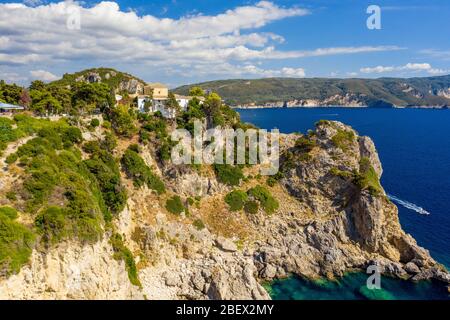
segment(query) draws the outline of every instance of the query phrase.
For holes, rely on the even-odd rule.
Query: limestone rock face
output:
[[[106,239],[95,244],[82,246],[76,243],[64,243],[44,254],[35,250],[32,255],[30,265],[23,267],[19,274],[11,276],[7,279],[0,282],[0,299],[144,299],[138,288],[130,284],[124,262],[114,260],[112,256],[112,249]]]

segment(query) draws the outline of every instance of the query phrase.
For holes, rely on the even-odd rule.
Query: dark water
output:
[[[321,119],[336,120],[352,126],[362,135],[368,135],[374,140],[384,169],[382,184],[388,194],[395,197],[399,210],[399,214],[402,227],[416,239],[420,245],[428,249],[435,259],[449,268],[450,262],[450,110],[401,109],[335,108],[292,108],[288,109],[238,109],[243,121],[249,122],[266,129],[278,128],[282,132],[304,132],[314,127],[314,123]],[[290,287],[309,288],[301,279],[292,279],[287,281],[274,284],[275,299],[277,296],[277,287],[282,286]],[[358,278],[347,282],[356,286]],[[359,290],[359,285],[346,291]],[[311,287],[311,295],[314,296],[315,289]],[[349,275],[351,280],[356,275]]]

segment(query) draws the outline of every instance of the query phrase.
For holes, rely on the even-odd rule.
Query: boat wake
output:
[[[392,195],[388,195],[389,199],[401,205],[406,208],[414,211],[420,214],[425,215],[429,215],[430,213],[423,208],[417,205],[407,201],[399,199],[398,197]]]

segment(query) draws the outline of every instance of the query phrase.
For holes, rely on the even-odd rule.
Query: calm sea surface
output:
[[[375,142],[384,170],[381,182],[386,191],[399,208],[399,214],[402,227],[416,239],[420,245],[428,249],[435,259],[450,268],[450,110],[400,109],[340,108],[275,108],[273,109],[237,109],[243,121],[252,123],[266,129],[278,128],[282,133],[304,132],[314,127],[314,123],[322,119],[340,121],[353,127],[361,135],[370,136]],[[290,299],[311,299],[339,297],[351,299],[368,298],[418,299],[448,297],[439,287],[430,283],[415,285],[397,280],[385,279],[386,291],[375,297],[360,288],[365,283],[366,275],[350,274],[337,283],[316,283],[294,278],[275,282],[271,287],[273,298]]]

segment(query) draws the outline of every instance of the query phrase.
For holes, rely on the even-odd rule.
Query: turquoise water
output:
[[[319,282],[307,280],[297,277],[282,280],[278,280],[272,283],[268,289],[272,298],[278,300],[443,300],[450,299],[450,297],[445,287],[436,283],[425,281],[415,284],[411,282],[386,277],[382,277],[381,282],[381,289],[377,289],[369,290],[366,285],[367,275],[362,273],[353,273],[345,276],[336,281],[329,281],[323,280]]]
[[[362,135],[369,135],[375,142],[384,170],[381,182],[387,193],[396,198],[401,224],[405,231],[413,235],[420,245],[428,249],[435,259],[450,268],[450,119],[450,110],[401,109],[335,108],[286,108],[284,109],[238,109],[243,121],[249,122],[266,129],[278,128],[282,132],[304,132],[314,127],[314,123],[321,119],[336,120],[352,126]],[[351,275],[348,282],[344,282],[345,292],[359,290],[358,281],[351,281],[355,275]],[[301,279],[294,278],[280,283],[280,285],[288,287],[305,286]],[[312,295],[317,291],[310,287]],[[423,299],[422,295],[416,298]],[[274,288],[279,284],[275,283]]]

